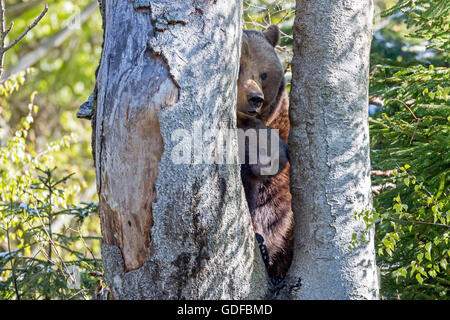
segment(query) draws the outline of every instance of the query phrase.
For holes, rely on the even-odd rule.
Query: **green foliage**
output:
[[[448,31],[450,20],[450,8],[448,0],[436,0],[432,1],[428,0],[400,0],[397,4],[386,10],[381,15],[385,17],[392,15],[400,11],[406,15],[405,18],[406,26],[413,32],[405,36],[422,39],[426,39],[428,43],[426,47],[447,51],[450,49],[450,35]]]
[[[91,149],[91,129],[89,121],[80,121],[73,116],[80,105],[88,98],[94,87],[95,78],[94,74],[100,60],[102,38],[100,13],[96,9],[91,17],[79,28],[75,27],[68,39],[51,50],[33,66],[33,71],[28,74],[28,81],[23,85],[22,89],[11,94],[8,98],[9,105],[13,107],[3,113],[9,127],[15,127],[28,112],[26,106],[30,95],[36,90],[40,93],[36,98],[36,104],[42,106],[41,112],[34,116],[36,121],[31,125],[30,139],[37,149],[45,149],[46,141],[57,139],[72,133],[77,139],[77,143],[71,146],[70,151],[59,152],[53,156],[60,163],[67,163],[69,169],[78,173],[72,178],[76,183],[85,185],[78,197],[79,201],[83,200],[96,201],[95,178]],[[53,37],[68,25],[71,19],[93,1],[91,0],[46,0],[24,11],[16,13],[12,10],[15,6],[24,2],[23,0],[6,0],[7,27],[12,20],[14,24],[11,32],[8,36],[8,42],[16,38],[39,14],[46,2],[49,9],[46,15],[36,28],[32,29],[20,43],[7,53],[5,60],[5,70],[7,71],[21,62],[24,56],[43,46],[44,42]]]
[[[450,289],[450,273],[447,267],[449,252],[449,215],[450,150],[449,127],[450,122],[448,50],[449,36],[448,30],[450,5],[447,0],[439,1],[399,1],[396,5],[381,14],[386,17],[394,15],[398,23],[404,21],[407,27],[405,36],[426,50],[421,55],[412,55],[406,50],[397,52],[397,56],[379,54],[377,43],[372,58],[374,76],[371,80],[371,95],[384,102],[383,109],[370,118],[372,161],[373,169],[394,173],[375,177],[372,184],[380,186],[391,184],[374,199],[375,211],[372,216],[377,215],[376,240],[378,251],[378,262],[382,276],[381,292],[386,299],[439,299],[448,298]]]
[[[86,100],[94,87],[94,73],[100,58],[102,37],[100,16],[98,11],[60,45],[52,50],[29,70],[14,75],[0,85],[0,299],[75,299],[90,298],[96,282],[94,275],[100,274],[99,247],[99,223],[95,204],[81,201],[96,201],[95,179],[90,144],[91,131],[89,122],[77,120],[74,115],[80,104]],[[352,235],[351,248],[366,240],[371,227],[376,225],[376,245],[381,276],[381,294],[385,299],[448,299],[450,286],[448,231],[449,221],[449,129],[450,117],[448,100],[449,92],[448,52],[449,48],[449,0],[375,0],[376,6],[384,10],[380,17],[387,25],[376,32],[372,46],[371,98],[383,101],[383,108],[370,118],[372,168],[388,173],[383,176],[374,176],[373,185],[382,187],[374,200],[375,209],[354,214],[367,226],[360,233]],[[277,50],[286,69],[286,76],[289,84],[293,39],[292,34],[295,0],[244,0],[244,28],[263,30],[270,24],[278,24],[282,34]],[[8,52],[5,62],[6,70],[18,64],[25,54],[32,52],[66,26],[71,17],[89,4],[91,0],[47,0],[49,11],[40,24],[27,35],[21,43]],[[14,19],[14,26],[7,40],[15,39],[41,11],[43,2],[19,14],[8,15],[8,9],[24,2],[20,0],[6,0],[8,24]],[[80,274],[79,288],[72,286],[73,266]],[[77,173],[70,177],[68,171]]]
[[[369,210],[355,213],[355,219],[364,221],[365,227],[360,233],[353,234],[349,245],[351,249],[358,245],[360,241],[366,241],[369,231],[376,223],[376,246],[378,257],[378,265],[382,273],[382,281],[381,288],[385,299],[444,299],[448,297],[450,271],[447,267],[450,257],[449,242],[450,220],[450,202],[443,192],[444,184],[443,179],[436,194],[431,194],[426,188],[422,182],[408,172],[409,164],[394,171],[391,181],[400,185],[395,190],[407,193],[413,200],[406,203],[399,194],[395,197],[388,208],[382,207],[383,211]],[[412,209],[408,203],[413,205]]]
[[[407,170],[408,165],[395,172],[393,181],[402,183],[405,190],[409,191],[413,199],[414,209],[410,210],[408,204],[403,202],[400,195],[394,198],[394,205],[382,214],[382,220],[379,227],[381,231],[378,235],[384,234],[383,238],[378,239],[378,254],[383,257],[382,271],[384,266],[392,272],[391,277],[383,279],[395,286],[400,285],[404,287],[400,294],[409,298],[446,298],[449,292],[448,281],[450,273],[447,267],[449,257],[450,205],[448,197],[443,197],[442,187],[436,194],[432,194],[425,188],[423,183],[419,183],[415,176],[410,175]],[[426,278],[430,280],[425,283]]]
[[[28,106],[28,113],[21,121],[16,131],[10,135],[3,131],[3,141],[0,152],[0,299],[72,299],[87,298],[92,295],[96,280],[90,273],[98,274],[101,270],[101,263],[93,251],[99,251],[98,227],[93,229],[89,224],[98,224],[98,220],[87,218],[96,212],[97,206],[90,202],[75,207],[74,201],[80,190],[80,185],[67,183],[72,174],[66,174],[52,169],[56,163],[54,155],[70,147],[75,141],[72,135],[65,136],[60,139],[50,143],[40,152],[34,150],[28,140],[30,129],[39,108],[33,103],[36,95],[34,92]],[[0,91],[4,95],[18,89],[17,82],[21,84],[24,80],[23,76],[18,80],[5,82],[0,87]]]

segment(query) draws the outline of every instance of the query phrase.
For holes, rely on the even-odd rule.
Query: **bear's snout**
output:
[[[248,102],[250,106],[250,108],[248,111],[250,114],[255,113],[259,113],[261,110],[264,100],[264,99],[263,95],[259,94],[252,94],[248,96]]]

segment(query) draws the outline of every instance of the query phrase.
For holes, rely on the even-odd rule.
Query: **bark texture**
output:
[[[373,229],[368,243],[364,243],[351,251],[347,249],[353,233],[362,228],[361,223],[352,219],[355,211],[359,212],[372,207],[370,171],[368,117],[368,77],[373,5],[371,0],[297,0],[296,19],[294,25],[294,57],[292,63],[293,78],[292,82],[290,115],[291,127],[289,143],[291,166],[291,182],[292,204],[295,217],[295,238],[294,259],[289,274],[288,298],[297,299],[373,299],[378,297],[378,284],[375,260]],[[302,287],[296,285],[300,276]]]
[[[235,113],[236,87],[242,29],[242,1],[109,0],[103,1],[105,36],[102,59],[97,78],[98,89],[95,119],[95,157],[103,239],[102,254],[106,279],[117,299],[229,299],[262,298],[267,290],[265,270],[255,240],[240,178],[239,165],[199,164],[173,164],[172,152],[179,141],[173,141],[172,134],[175,130],[184,129],[190,132],[198,123],[204,129],[221,129],[236,127]],[[200,140],[193,144],[194,150],[203,150]],[[237,137],[230,148],[237,155]]]

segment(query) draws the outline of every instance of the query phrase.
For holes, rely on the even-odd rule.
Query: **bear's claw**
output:
[[[268,268],[269,264],[269,255],[267,249],[267,248],[264,244],[264,239],[260,234],[256,233],[255,235],[257,240],[262,257],[266,268]]]

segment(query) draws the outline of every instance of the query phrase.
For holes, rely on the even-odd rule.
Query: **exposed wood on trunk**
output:
[[[95,152],[103,239],[102,252],[106,281],[117,299],[229,299],[262,298],[266,293],[267,287],[265,270],[255,240],[239,174],[239,165],[173,163],[173,153],[179,143],[172,135],[177,130],[185,130],[185,137],[194,136],[193,129],[225,129],[236,127],[235,109],[237,80],[242,28],[242,4],[239,0],[218,2],[178,1],[126,1],[113,0],[105,2],[105,39],[102,60],[97,79],[98,90],[96,111]],[[206,152],[201,141],[194,141],[192,147],[202,155]],[[237,137],[233,138],[230,150],[237,156]]]

